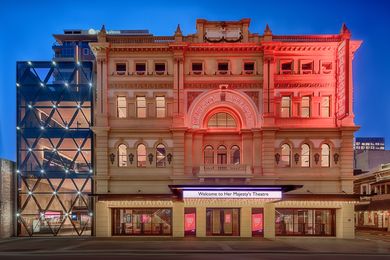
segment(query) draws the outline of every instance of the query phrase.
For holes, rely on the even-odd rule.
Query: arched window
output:
[[[164,145],[162,144],[158,144],[156,148],[156,167],[165,167],[166,165],[166,149]]]
[[[146,167],[146,148],[144,144],[139,144],[137,147],[137,167]]]
[[[212,116],[211,117],[208,122],[208,127],[213,128],[236,128],[237,126],[235,119],[229,114],[224,112],[221,112],[217,113]]]
[[[327,144],[322,144],[321,147],[321,166],[324,167],[330,167],[330,146]]]
[[[120,144],[118,147],[118,166],[121,167],[126,167],[127,165],[127,148],[125,144]]]
[[[235,145],[231,147],[230,156],[230,164],[240,164],[240,150],[239,146]]]
[[[301,167],[310,167],[310,146],[307,144],[302,144],[301,149]]]
[[[225,146],[224,145],[220,145],[217,150],[217,164],[227,164],[227,150]]]
[[[210,164],[214,164],[214,154],[213,147],[209,145],[205,147],[204,152],[204,163],[205,165]]]
[[[283,144],[281,148],[281,166],[288,167],[290,167],[291,163],[291,149],[289,145],[287,144]]]

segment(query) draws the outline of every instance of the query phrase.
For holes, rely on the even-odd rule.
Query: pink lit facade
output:
[[[95,191],[96,197],[95,230],[97,236],[195,236],[199,237],[230,236],[250,237],[259,236],[270,238],[277,236],[332,236],[340,238],[354,238],[353,155],[353,134],[359,128],[354,124],[352,68],[353,57],[362,42],[353,40],[349,31],[344,25],[338,35],[274,35],[267,25],[263,34],[251,33],[249,29],[250,19],[228,22],[197,19],[195,33],[184,36],[178,26],[174,36],[128,35],[118,34],[102,29],[98,35],[98,42],[89,43],[96,57],[97,76],[94,113],[95,153]],[[184,197],[186,188],[204,192],[196,197]],[[281,199],[269,196],[274,188],[282,191]]]

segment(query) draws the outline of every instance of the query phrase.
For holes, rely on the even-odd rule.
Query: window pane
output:
[[[142,72],[146,71],[146,64],[144,63],[136,63],[136,71],[138,72]]]
[[[233,164],[240,164],[240,148],[237,146],[232,146],[231,151],[231,156],[230,163]]]
[[[322,117],[330,117],[330,97],[323,97],[321,103],[321,113]]]
[[[165,167],[166,165],[166,150],[164,145],[163,144],[159,144],[156,148],[156,167]]]
[[[254,70],[254,63],[252,62],[248,62],[244,63],[244,70]]]
[[[290,117],[290,113],[291,99],[290,97],[282,97],[281,104],[281,117]]]
[[[203,70],[203,66],[202,63],[192,63],[192,71],[201,71]]]
[[[157,118],[164,118],[166,114],[166,106],[165,97],[161,96],[160,97],[156,97],[156,114]]]
[[[301,166],[304,167],[310,167],[310,149],[309,145],[305,144],[303,144],[301,148]]]
[[[214,164],[214,154],[213,147],[211,146],[206,146],[204,150],[204,164]]]
[[[156,63],[155,66],[155,71],[164,72],[165,70],[165,64],[163,63]]]
[[[127,165],[127,149],[126,145],[122,144],[118,146],[118,166],[121,167],[126,167]]]
[[[127,114],[127,104],[126,97],[120,96],[118,97],[117,98],[117,116],[120,118],[126,118]]]
[[[291,150],[289,145],[288,144],[284,144],[282,145],[281,154],[281,166],[288,167],[290,166],[291,154]]]
[[[140,167],[146,167],[146,149],[145,145],[141,144],[139,144],[137,148],[137,166]]]
[[[310,115],[310,97],[309,97],[305,96],[307,97],[302,97],[301,110],[301,117],[309,117]]]
[[[136,101],[137,115],[138,118],[146,118],[146,98],[144,97],[137,97]]]
[[[329,167],[330,165],[330,149],[329,145],[325,144],[322,144],[321,147],[321,166],[324,167]]]
[[[223,63],[225,62],[221,63],[218,63],[218,70],[220,70],[224,71],[229,69],[229,67],[228,63]]]
[[[237,126],[237,125],[234,118],[229,114],[224,112],[214,114],[209,120],[208,123],[208,127],[225,128],[236,128]]]

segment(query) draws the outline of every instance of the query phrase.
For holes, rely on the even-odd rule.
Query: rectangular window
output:
[[[286,118],[290,117],[291,115],[291,97],[287,96],[283,96],[281,102],[281,117]]]
[[[198,62],[194,63],[192,63],[192,72],[193,74],[198,75],[202,74],[203,70],[203,64]]]
[[[255,237],[262,237],[264,233],[264,220],[263,209],[261,208],[252,208],[252,219],[251,217],[252,223],[252,236]]]
[[[196,236],[196,208],[185,208],[184,211],[184,230],[185,236]]]
[[[228,62],[219,62],[218,65],[218,74],[227,74],[229,70],[229,66]]]
[[[125,75],[126,73],[126,63],[116,63],[116,74],[119,75]]]
[[[281,74],[292,74],[293,68],[293,62],[291,61],[281,61],[281,66],[280,68]]]
[[[245,62],[244,65],[244,73],[247,74],[253,74],[254,72],[255,65],[254,62]]]
[[[305,117],[306,118],[310,117],[310,97],[308,96],[304,96],[303,98],[302,96],[301,109],[301,117]]]
[[[321,70],[323,74],[327,74],[331,73],[332,69],[332,62],[322,62],[321,65]]]
[[[165,97],[163,96],[159,96],[157,97],[156,98],[156,117],[159,118],[164,118],[166,115],[166,106]]]
[[[330,97],[328,96],[324,97],[322,97],[321,104],[321,116],[324,117],[330,117]]]
[[[275,208],[275,234],[278,236],[335,236],[335,209],[295,209]]]
[[[143,96],[138,96],[136,99],[136,110],[137,118],[146,118],[146,98]]]
[[[206,208],[206,236],[240,236],[240,231],[239,227],[240,225],[240,209],[236,208]]]
[[[312,74],[313,72],[313,61],[304,61],[302,62],[301,63],[301,73],[304,74]]]
[[[126,118],[127,116],[127,104],[126,97],[124,96],[118,96],[117,99],[117,117],[120,118]]]
[[[165,63],[155,63],[155,72],[157,75],[161,75],[165,74],[166,70],[166,68]]]
[[[146,63],[136,63],[135,67],[136,71],[136,74],[139,75],[145,75],[146,73]]]
[[[119,236],[138,236],[136,235],[145,236],[167,236],[172,235],[172,209],[168,208],[113,208],[112,211],[112,235]]]

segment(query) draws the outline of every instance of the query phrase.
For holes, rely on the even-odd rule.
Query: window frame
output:
[[[301,146],[301,167],[305,168],[309,168],[311,165],[311,148],[309,144],[305,143],[304,142]],[[306,146],[308,147],[307,154],[304,154],[304,146]],[[304,163],[304,158],[305,158],[307,157],[308,161],[307,159],[307,164]]]
[[[326,168],[332,167],[331,166],[331,146],[327,143],[322,143],[321,146],[321,156],[320,160],[321,164],[321,167]],[[328,148],[328,153],[326,154],[324,154],[324,146],[327,146]],[[324,157],[328,159],[326,161],[327,163],[325,166],[324,162]]]
[[[165,168],[167,165],[166,160],[167,162],[167,151],[166,147],[163,143],[159,143],[156,147],[156,167],[159,168]],[[164,154],[162,156],[162,160],[159,160],[159,155],[160,157],[161,159],[161,156],[159,154],[159,150],[158,152],[159,147],[159,145],[161,149],[161,145],[162,146],[164,150]],[[159,162],[162,162],[162,164],[159,164]],[[161,152],[160,154],[162,154]]]
[[[159,95],[155,97],[156,107],[155,105],[156,109],[156,118],[165,118],[166,116],[166,97],[163,95]],[[164,106],[159,106],[158,98],[163,98]],[[163,116],[159,116],[159,111],[162,111],[163,109]]]
[[[311,96],[309,95],[304,95],[306,96],[302,96],[301,101],[301,109],[300,114],[302,118],[310,118],[311,116]],[[308,99],[308,105],[306,106],[302,105],[304,104],[304,99],[308,98],[306,99]],[[307,116],[304,116],[304,109],[307,109]]]
[[[119,95],[117,96],[116,97],[116,105],[117,115],[116,113],[117,118],[127,118],[127,97],[125,96]],[[124,98],[125,103],[124,106],[125,107],[119,106],[119,99],[122,98]],[[124,109],[124,116],[120,116],[120,109]]]
[[[147,164],[147,148],[145,144],[141,143],[140,142],[137,146],[136,152],[137,156],[137,167],[140,168],[146,168]],[[145,149],[145,155],[142,154],[141,155],[139,150],[142,145]],[[144,158],[144,160],[140,160],[140,158]]]
[[[117,61],[119,62],[115,62],[115,73],[116,75],[120,75],[121,76],[126,75],[127,71],[128,71],[128,67],[126,62],[121,62]],[[118,70],[118,65],[124,65],[125,70]]]
[[[292,112],[291,114],[292,110],[292,99],[290,95],[285,95],[281,97],[280,106],[280,117],[283,118],[291,118]],[[283,105],[283,100],[284,98],[288,98],[288,105],[289,103],[288,107],[286,107]],[[283,114],[284,109],[287,109],[288,108],[288,116],[284,116],[284,112]]]
[[[291,167],[292,151],[291,145],[287,143],[283,143],[281,146],[281,156],[280,158],[281,166],[287,168]],[[284,146],[288,147],[288,155],[287,155],[283,153],[283,148]],[[288,158],[288,159],[287,163],[283,163],[285,160],[282,159],[284,158]]]
[[[136,118],[147,118],[147,101],[146,96],[138,95],[140,96],[136,96],[136,103],[135,101],[136,109]],[[145,103],[145,106],[144,107],[139,104],[141,101],[138,99],[143,98]],[[145,112],[145,116],[140,116],[140,114],[142,110],[143,108]]]
[[[331,116],[331,96],[329,95],[324,95],[326,96],[321,96],[321,101],[320,105],[321,117],[326,118],[330,118]],[[323,100],[327,98],[328,100],[328,105],[326,106],[323,105]],[[326,109],[328,110],[326,110],[328,115],[326,117],[323,112],[325,108]]]
[[[122,143],[120,144],[119,144],[117,149],[118,161],[117,163],[118,167],[126,167],[128,166],[127,159],[127,145],[123,143]],[[124,154],[122,153],[121,155],[121,147],[123,148],[124,146]],[[124,162],[124,164],[121,164],[121,162]],[[124,156],[124,161],[123,159]]]

